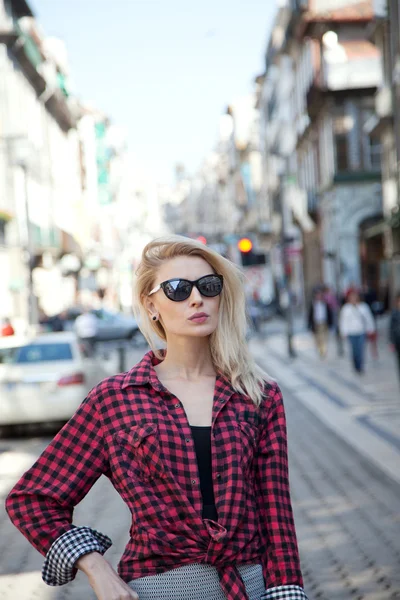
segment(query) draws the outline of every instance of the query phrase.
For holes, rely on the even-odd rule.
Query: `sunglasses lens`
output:
[[[186,299],[191,295],[192,285],[188,282],[184,280],[173,280],[166,284],[164,289],[166,296],[170,299],[174,301],[182,301]]]
[[[223,284],[222,279],[215,275],[210,275],[212,276],[207,276],[199,280],[198,284],[198,288],[200,292],[203,296],[210,297],[214,297],[220,294],[222,290]]]

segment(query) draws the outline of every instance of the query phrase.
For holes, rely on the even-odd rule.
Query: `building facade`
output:
[[[389,0],[389,2],[379,2],[376,7],[377,15],[371,30],[371,38],[380,49],[383,68],[383,80],[375,96],[376,117],[370,131],[381,141],[382,149],[382,181],[384,217],[376,229],[384,235],[384,253],[387,265],[386,276],[390,292],[390,302],[393,303],[395,293],[400,289],[400,173],[399,169],[400,159],[400,79],[399,75],[400,55],[400,36],[399,32],[400,14],[400,2],[396,0]]]
[[[122,205],[126,211],[127,180],[130,172],[126,165],[126,135],[111,123],[106,115],[77,101],[69,87],[70,75],[66,48],[59,39],[45,37],[26,0],[0,0],[0,273],[0,317],[9,316],[21,331],[28,322],[36,323],[41,310],[48,314],[54,314],[75,303],[98,300],[116,308],[121,304],[118,293],[118,272],[126,228],[120,226]]]
[[[266,115],[263,134],[268,140],[265,147],[266,176],[269,182],[268,194],[272,209],[272,218],[277,224],[282,193],[286,188],[292,217],[301,234],[301,249],[305,296],[308,303],[314,287],[324,282],[341,294],[351,285],[368,285],[384,296],[386,292],[384,241],[374,228],[383,216],[381,176],[381,143],[370,131],[375,115],[375,93],[382,83],[382,59],[380,50],[370,38],[369,29],[376,16],[373,2],[340,2],[329,0],[293,2],[281,2],[267,50],[262,114]]]
[[[80,199],[78,157],[78,140],[76,132],[77,106],[69,91],[67,66],[65,62],[62,43],[44,37],[26,1],[1,0],[0,5],[0,137],[0,229],[2,233],[0,258],[6,277],[2,277],[0,296],[2,305],[0,311],[24,322],[37,319],[38,306],[35,297],[48,304],[42,307],[48,311],[58,308],[55,294],[51,300],[48,293],[51,289],[62,289],[60,296],[71,293],[70,281],[63,281],[55,262],[59,251],[74,245],[72,233],[76,220],[76,209]]]

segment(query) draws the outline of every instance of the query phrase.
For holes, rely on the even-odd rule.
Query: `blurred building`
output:
[[[117,309],[121,304],[120,282],[127,268],[122,259],[130,243],[127,225],[134,219],[136,196],[132,198],[132,178],[129,170],[125,131],[111,123],[109,118],[98,110],[76,100],[71,88],[67,51],[62,41],[44,35],[28,4],[23,0],[0,0],[0,273],[0,316],[10,316],[21,327],[29,321],[35,322],[41,309],[50,315],[59,312],[68,306],[81,302],[100,302]]]
[[[382,63],[380,50],[370,39],[369,28],[375,17],[374,2],[320,0],[316,2],[281,0],[266,54],[266,73],[261,94],[262,134],[266,140],[263,146],[268,198],[271,204],[272,224],[278,223],[283,204],[290,209],[292,216],[287,219],[299,228],[302,240],[297,240],[296,230],[289,231],[289,243],[294,243],[302,254],[306,296],[308,300],[314,286],[323,281],[341,292],[351,284],[367,283],[377,291],[385,292],[385,264],[383,235],[375,230],[383,215],[381,176],[381,143],[370,131],[375,112],[375,94],[382,82]]]
[[[55,265],[59,252],[77,248],[73,233],[80,197],[79,171],[77,159],[79,143],[76,130],[77,104],[70,94],[68,69],[63,44],[57,40],[45,39],[26,1],[0,0],[0,194],[0,269],[2,273],[0,284],[0,312],[26,321],[30,310],[31,318],[36,319],[37,306],[29,292],[30,284],[36,297],[46,297],[49,309],[56,308],[57,300],[54,290],[59,290],[61,295],[70,293],[70,281],[62,282],[61,274]],[[47,292],[53,290],[52,301]],[[34,278],[31,272],[37,268]]]
[[[371,123],[371,134],[380,139],[382,147],[382,182],[384,215],[382,221],[376,225],[376,232],[384,235],[384,252],[387,266],[385,275],[389,285],[391,300],[400,286],[400,133],[400,2],[396,0],[382,1],[376,3],[376,17],[370,28],[371,38],[380,49],[383,65],[383,75],[381,84],[375,96],[375,104],[376,114],[374,119]]]
[[[259,148],[259,129],[257,100],[255,92],[234,101],[228,105],[225,113],[220,117],[217,140],[214,148],[204,159],[200,167],[194,175],[180,173],[174,186],[164,204],[166,222],[171,231],[193,237],[199,237],[224,254],[237,259],[237,242],[243,235],[252,233],[256,236],[259,231],[264,231],[266,222],[265,215],[261,211],[266,207],[261,203],[262,189],[262,175],[261,154]]]

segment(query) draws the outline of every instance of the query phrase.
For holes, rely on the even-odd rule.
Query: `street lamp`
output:
[[[29,325],[37,324],[38,316],[36,297],[34,293],[33,276],[34,249],[33,244],[29,207],[28,174],[29,167],[33,156],[33,148],[31,142],[24,136],[17,136],[6,136],[5,141],[8,152],[8,158],[10,166],[19,167],[23,174],[24,205],[23,203],[25,232],[23,237],[24,257],[24,261],[28,268],[28,321]]]
[[[287,329],[287,342],[288,354],[291,359],[297,356],[295,351],[293,342],[294,332],[294,320],[292,296],[290,278],[289,272],[291,267],[289,258],[288,247],[289,240],[287,233],[288,226],[287,217],[287,212],[289,208],[286,202],[287,198],[288,180],[290,169],[290,155],[278,151],[271,154],[285,163],[284,166],[280,171],[279,176],[279,209],[281,220],[281,241],[282,255],[283,277],[283,289],[285,301],[284,306]]]
[[[283,184],[284,176],[280,175],[280,198],[279,204],[281,220],[281,242],[282,252],[283,274],[284,290],[286,298],[286,303],[285,312],[287,327],[287,341],[288,353],[290,358],[295,358],[296,354],[293,343],[294,331],[294,323],[293,306],[289,272],[290,268],[290,264],[288,252],[287,221],[286,190],[287,190],[287,186]],[[286,175],[290,171],[286,168]]]

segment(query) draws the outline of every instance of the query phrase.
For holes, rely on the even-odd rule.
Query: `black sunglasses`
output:
[[[211,275],[204,276],[195,281],[178,278],[165,281],[156,286],[153,290],[150,291],[149,296],[162,289],[167,297],[174,302],[184,301],[190,297],[194,285],[203,297],[215,297],[222,293],[221,292],[223,287],[223,275],[213,274]]]

